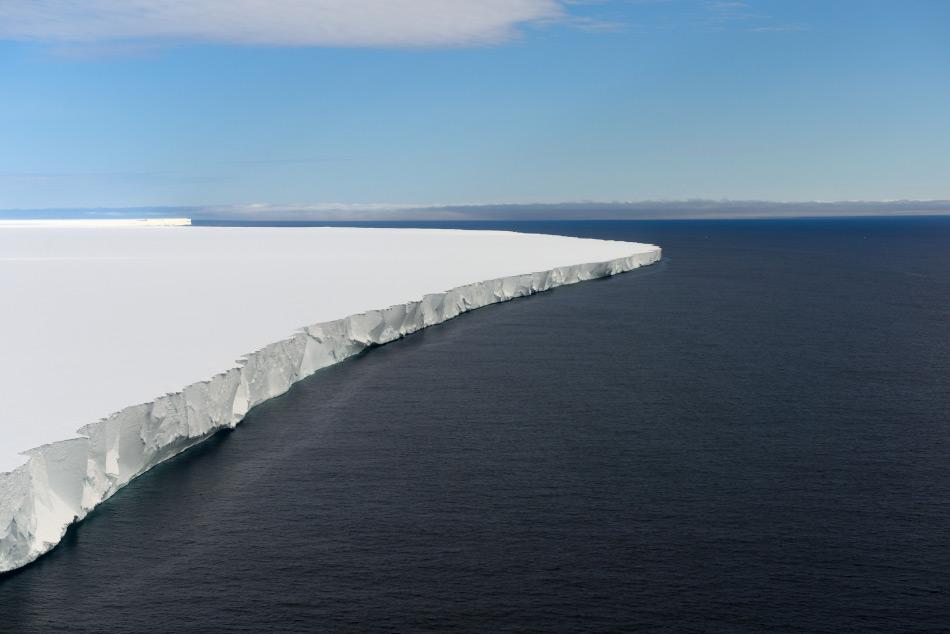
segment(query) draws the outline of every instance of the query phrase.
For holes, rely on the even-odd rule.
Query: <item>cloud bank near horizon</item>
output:
[[[331,222],[352,221],[480,221],[545,220],[626,220],[715,219],[928,215],[950,215],[950,200],[841,201],[827,202],[815,201],[793,202],[694,199],[677,201],[582,202],[520,204],[448,205],[415,205],[382,203],[360,204],[325,203],[321,204],[280,205],[262,204],[207,206],[47,209],[16,209],[0,210],[0,219],[136,218],[187,217],[195,220],[216,221]]]
[[[178,41],[275,46],[412,47],[484,45],[507,41],[517,36],[521,26],[563,20],[568,16],[563,0],[193,0],[186,2],[179,0],[6,0],[0,3],[0,38],[51,43],[87,43],[134,40]]]

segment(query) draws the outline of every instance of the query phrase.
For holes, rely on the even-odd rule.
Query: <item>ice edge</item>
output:
[[[235,427],[252,407],[288,391],[294,383],[372,346],[388,343],[429,326],[439,324],[468,311],[582,281],[610,276],[660,261],[661,248],[645,244],[653,249],[604,262],[572,265],[544,271],[479,282],[428,295],[418,300],[305,327],[289,338],[268,345],[244,357],[234,368],[150,402],[127,407],[100,421],[80,428],[80,437],[48,444],[26,451],[27,462],[10,472],[0,473],[0,574],[24,566],[57,546],[70,524],[82,520],[89,512],[137,476],[212,435],[217,430]]]

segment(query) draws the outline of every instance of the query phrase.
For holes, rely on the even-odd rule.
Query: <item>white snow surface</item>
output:
[[[420,229],[211,227],[69,224],[0,224],[0,499],[0,572],[23,565],[57,544],[66,527],[137,475],[219,429],[237,424],[251,406],[286,391],[293,382],[372,345],[386,342],[471,309],[561,285],[617,273],[659,260],[661,250],[653,245],[506,232]]]

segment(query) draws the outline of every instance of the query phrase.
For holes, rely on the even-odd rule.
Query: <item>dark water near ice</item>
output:
[[[69,630],[122,632],[374,630],[736,632],[930,632],[950,630],[950,218],[710,222],[496,223],[489,226],[660,243],[667,259],[658,266],[477,311],[329,369],[254,411],[243,424],[132,483],[68,534],[64,544],[34,565],[0,579],[0,630],[23,632]]]

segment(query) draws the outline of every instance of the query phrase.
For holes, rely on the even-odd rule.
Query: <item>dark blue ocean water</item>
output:
[[[136,480],[69,533],[62,546],[33,565],[0,579],[0,630],[21,632],[354,631],[933,632],[950,630],[950,218],[703,222],[502,223],[481,226],[655,242],[665,247],[663,264],[477,311],[328,369],[252,412],[244,424]]]

